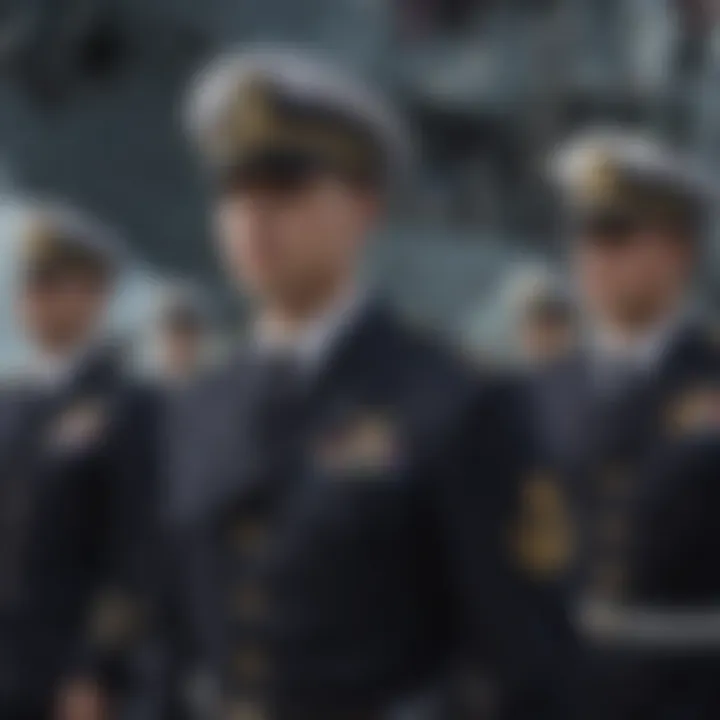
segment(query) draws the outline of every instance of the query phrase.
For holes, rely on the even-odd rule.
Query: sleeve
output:
[[[575,645],[568,628],[558,628],[559,612],[551,611],[516,569],[510,549],[510,527],[520,475],[525,465],[525,439],[517,413],[521,409],[517,387],[508,383],[498,384],[477,391],[460,416],[434,463],[430,477],[447,571],[446,579],[457,639],[459,662],[464,676],[471,681],[476,668],[488,671],[498,695],[499,717],[511,720],[573,717],[574,684],[571,680]],[[476,717],[479,712],[472,707],[472,699],[459,698],[458,717]]]
[[[642,531],[633,533],[624,554],[627,575],[631,580],[631,592],[620,598],[586,598],[578,618],[582,632],[590,639],[605,646],[635,653],[639,658],[656,656],[661,653],[677,655],[716,654],[720,644],[720,579],[717,574],[708,571],[708,557],[715,557],[720,547],[717,513],[720,502],[720,486],[717,481],[720,470],[720,437],[714,432],[676,438],[657,451],[663,453],[663,462],[658,465],[653,478],[654,486],[663,489],[640,509],[638,516]]]

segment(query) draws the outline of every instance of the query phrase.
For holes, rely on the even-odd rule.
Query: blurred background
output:
[[[220,307],[229,306],[229,292],[217,269],[209,236],[206,189],[183,136],[181,109],[186,84],[207,59],[230,45],[264,42],[313,46],[359,69],[376,82],[408,113],[422,149],[407,196],[399,199],[370,259],[369,272],[417,318],[503,351],[508,319],[502,287],[520,266],[557,263],[563,243],[542,169],[551,149],[572,130],[590,122],[615,121],[648,127],[691,148],[720,171],[720,3],[715,0],[262,0],[0,0],[0,209],[2,292],[7,295],[0,305],[0,366],[7,367],[22,360],[24,349],[12,322],[13,236],[19,221],[16,198],[26,193],[61,197],[100,216],[124,233],[141,262],[120,293],[116,316],[125,329],[138,332],[157,298],[158,278],[183,276],[201,285]],[[705,296],[708,302],[718,301],[720,261],[710,230]]]

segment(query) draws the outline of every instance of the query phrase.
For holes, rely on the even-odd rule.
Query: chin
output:
[[[657,319],[659,314],[656,308],[653,307],[637,306],[625,307],[618,311],[618,317],[622,318],[625,326],[641,328],[652,323]]]

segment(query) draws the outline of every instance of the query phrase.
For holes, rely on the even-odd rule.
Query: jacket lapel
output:
[[[28,387],[19,389],[3,400],[0,424],[0,459],[3,475],[13,475],[26,458],[34,457],[38,454],[39,444],[38,440],[49,414],[50,404],[41,394]]]
[[[184,425],[173,434],[170,472],[173,479],[171,513],[181,518],[190,518],[215,512],[249,495],[260,487],[259,456],[252,440],[252,411],[260,393],[257,384],[259,369],[246,354],[234,360],[229,368],[217,381],[211,391],[201,396],[201,400],[179,414]]]
[[[208,416],[213,418],[212,427],[197,430],[206,437],[198,446],[201,450],[195,453],[195,470],[187,467],[180,471],[185,474],[184,505],[197,511],[213,513],[266,497],[290,484],[302,482],[300,463],[308,457],[298,448],[298,456],[289,459],[283,471],[281,457],[268,457],[256,441],[257,412],[266,388],[263,367],[254,360],[251,353],[244,353],[232,366],[211,402],[215,405],[207,410]],[[392,357],[385,339],[388,319],[382,307],[368,304],[337,338],[322,366],[306,379],[299,442],[305,444],[305,450],[320,427],[346,417],[368,393],[362,385],[364,379],[378,375],[372,371],[382,357]],[[197,443],[197,436],[191,441]]]

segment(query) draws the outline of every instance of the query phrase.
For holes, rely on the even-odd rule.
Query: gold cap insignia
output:
[[[209,151],[220,162],[231,159],[248,148],[267,143],[268,138],[272,137],[277,120],[269,86],[262,78],[255,77],[246,79],[236,92],[232,100],[208,138]]]
[[[230,166],[242,165],[244,161],[266,152],[291,153],[316,158],[333,166],[354,173],[365,174],[383,162],[378,154],[377,141],[358,131],[354,123],[336,117],[309,101],[303,111],[297,112],[295,100],[284,101],[282,90],[274,86],[271,78],[256,76],[244,79],[223,111],[218,114],[214,126],[208,128],[202,140],[209,160],[221,169]]]
[[[46,256],[54,250],[56,243],[54,231],[47,219],[42,215],[38,215],[31,220],[26,235],[25,254],[27,258],[34,259]]]
[[[578,188],[581,199],[587,202],[605,202],[617,195],[621,184],[621,173],[611,157],[604,153],[596,152],[586,158]]]

